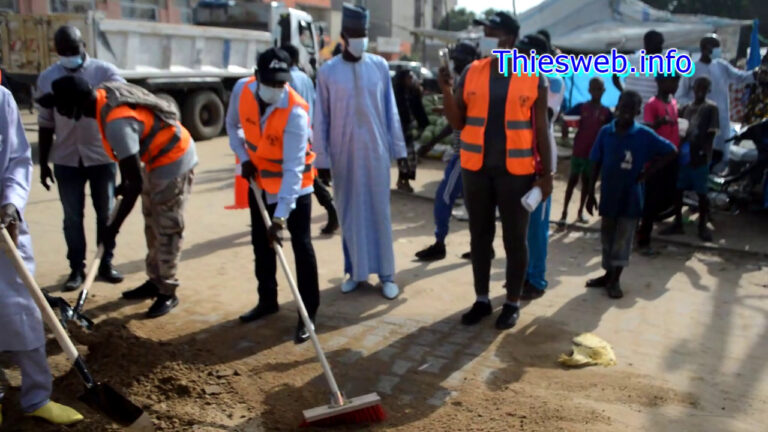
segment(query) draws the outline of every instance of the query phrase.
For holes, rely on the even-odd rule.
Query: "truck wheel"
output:
[[[175,111],[178,119],[181,121],[182,120],[180,107],[179,106],[175,98],[169,94],[167,93],[158,93],[154,95],[156,96],[156,97],[171,104]]]
[[[222,129],[224,122],[224,107],[222,102],[214,92],[207,90],[202,90],[194,93],[185,100],[183,107],[182,116],[183,122],[195,140],[205,140],[218,136]]]

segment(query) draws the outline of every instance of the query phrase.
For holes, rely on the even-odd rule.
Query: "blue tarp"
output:
[[[566,94],[564,101],[566,110],[567,109],[581,102],[585,102],[592,99],[588,91],[589,82],[593,77],[597,76],[603,79],[605,87],[605,92],[602,98],[603,105],[613,108],[616,105],[620,94],[612,82],[612,75],[602,76],[595,73],[591,75],[585,74],[575,74],[564,78],[567,86]]]

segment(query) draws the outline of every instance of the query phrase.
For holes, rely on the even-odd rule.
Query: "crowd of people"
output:
[[[391,300],[398,297],[390,204],[390,165],[397,161],[399,189],[410,190],[418,154],[424,156],[439,140],[452,134],[454,142],[434,202],[435,243],[415,254],[420,261],[445,259],[451,209],[462,195],[469,215],[470,253],[476,299],[460,319],[464,325],[476,325],[494,311],[489,297],[491,261],[498,213],[506,258],[505,299],[494,326],[501,330],[515,327],[520,315],[520,302],[540,298],[547,288],[546,265],[553,179],[558,163],[553,124],[559,117],[565,91],[563,78],[499,73],[498,57],[490,55],[489,48],[516,48],[523,53],[556,52],[545,30],[520,37],[518,20],[503,11],[476,22],[486,33],[479,46],[463,41],[451,49],[452,66],[439,70],[438,81],[448,125],[435,139],[416,150],[410,129],[412,120],[423,126],[428,122],[411,72],[404,71],[391,80],[386,60],[367,52],[369,17],[367,9],[344,4],[342,17],[343,50],[317,70],[316,83],[296,66],[299,52],[290,45],[268,49],[259,55],[255,75],[241,79],[232,92],[225,122],[230,148],[240,162],[240,175],[257,186],[249,190],[251,232],[259,303],[239,317],[244,324],[278,313],[275,243],[282,244],[281,233],[289,231],[298,277],[298,290],[314,323],[321,299],[316,256],[310,231],[313,193],[329,215],[324,235],[341,229],[345,294],[363,287],[371,274],[377,274],[382,295]],[[96,242],[105,248],[98,274],[105,282],[120,283],[124,278],[112,265],[119,231],[140,196],[147,248],[145,283],[121,294],[126,299],[153,301],[146,314],[150,318],[162,317],[178,305],[178,270],[185,224],[184,208],[192,189],[198,159],[194,140],[180,122],[174,108],[140,87],[125,83],[114,66],[88,57],[79,30],[67,25],[57,31],[53,42],[61,60],[40,75],[37,90],[40,181],[47,190],[55,182],[64,212],[63,225],[70,271],[62,289],[71,292],[84,284],[86,243],[83,222],[86,182],[96,211]],[[569,202],[578,183],[583,184],[576,221],[585,223],[584,211],[600,213],[603,276],[587,281],[587,287],[604,288],[610,298],[622,298],[620,277],[629,260],[635,238],[646,253],[650,253],[650,235],[662,195],[669,194],[677,205],[675,221],[664,233],[682,232],[682,191],[695,190],[700,200],[699,237],[710,242],[706,181],[710,167],[727,158],[728,83],[767,82],[768,68],[741,72],[719,58],[719,40],[711,34],[700,41],[702,54],[693,77],[655,76],[613,81],[622,92],[615,112],[603,105],[604,82],[598,78],[589,81],[590,99],[564,112],[579,117],[560,224],[567,223]],[[0,256],[0,327],[0,351],[11,351],[23,374],[21,399],[23,411],[60,425],[83,419],[75,410],[50,401],[51,386],[40,314],[8,260]],[[0,223],[8,230],[31,271],[34,265],[29,232],[24,214],[32,176],[31,154],[13,97],[0,88]],[[663,35],[652,30],[644,37],[648,53],[662,53]],[[300,318],[293,339],[299,345],[311,337]],[[542,199],[529,210],[521,200],[536,189]],[[263,223],[257,199],[265,201],[271,224]],[[601,177],[599,205],[596,192]]]

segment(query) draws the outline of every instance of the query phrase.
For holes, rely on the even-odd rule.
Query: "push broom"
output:
[[[377,422],[385,419],[386,415],[381,404],[381,399],[375,392],[354,398],[348,398],[340,391],[319,341],[312,322],[309,317],[281,246],[276,243],[272,245],[287,279],[293,296],[297,304],[300,316],[308,332],[331,393],[330,404],[309,409],[303,411],[304,421],[300,426],[328,426],[348,424],[360,424]],[[271,221],[261,195],[262,191],[252,179],[250,184],[266,227],[270,227]]]
[[[27,268],[22,257],[12,241],[10,235],[4,226],[0,225],[0,247],[4,246],[8,255],[32,298],[41,312],[44,321],[52,331],[57,341],[66,355],[70,360],[84,383],[87,391],[79,398],[94,409],[104,414],[128,430],[145,432],[154,430],[151,420],[145,412],[138,406],[107,384],[95,381],[88,369],[83,358],[79,353],[59,321],[40,288]]]

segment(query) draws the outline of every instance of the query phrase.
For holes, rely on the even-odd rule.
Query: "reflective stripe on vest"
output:
[[[506,139],[506,166],[509,173],[516,175],[526,175],[533,174],[535,170],[533,151],[533,129],[531,112],[538,93],[538,76],[511,75],[505,106],[504,126]],[[491,57],[473,62],[466,74],[462,97],[467,108],[465,126],[462,130],[460,138],[461,167],[475,172],[483,167],[485,131],[489,109],[498,109],[502,107],[490,106],[490,91]]]
[[[119,105],[111,109],[107,104],[107,98],[106,91],[102,89],[97,89],[97,101],[96,118],[102,138],[102,144],[108,156],[115,161],[118,160],[104,132],[107,123],[116,119],[130,118],[142,123],[143,127],[142,134],[140,138],[139,154],[140,158],[149,171],[161,166],[167,165],[180,159],[186,152],[191,142],[191,137],[188,131],[177,121],[175,125],[167,123],[148,109],[143,107],[137,107],[133,108],[127,105]]]
[[[257,182],[262,189],[271,194],[277,194],[281,186],[283,175],[283,134],[293,108],[298,105],[308,113],[308,105],[301,96],[288,86],[288,107],[282,108],[275,107],[266,120],[263,133],[261,129],[261,114],[257,99],[249,87],[256,79],[252,76],[242,88],[239,98],[239,120],[245,136],[246,149],[250,159],[257,168]],[[314,184],[315,172],[313,165],[315,155],[311,150],[309,141],[305,155],[305,168],[303,172],[301,188],[306,188]]]

